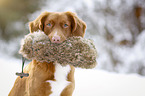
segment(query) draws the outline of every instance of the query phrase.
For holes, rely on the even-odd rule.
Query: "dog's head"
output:
[[[45,12],[43,13],[37,18],[33,21],[29,23],[30,33],[31,31],[31,33],[35,31],[40,30],[44,31],[45,34],[48,35],[48,36],[52,43],[60,43],[67,39],[68,37],[75,36],[79,36],[84,37],[86,26],[87,25],[74,14],[75,13],[69,12]]]

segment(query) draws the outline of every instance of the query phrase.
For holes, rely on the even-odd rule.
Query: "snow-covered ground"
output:
[[[132,74],[128,75],[124,74],[119,74],[108,72],[101,70],[93,70],[80,69],[76,69],[75,75],[76,87],[73,96],[145,96],[145,77],[140,76],[136,74]],[[0,68],[0,96],[7,96],[14,83],[16,77],[15,72],[20,72],[21,68],[21,60],[16,59],[7,57],[1,57],[0,60],[1,67]]]

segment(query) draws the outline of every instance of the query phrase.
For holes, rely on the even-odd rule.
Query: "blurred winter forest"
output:
[[[100,68],[105,70],[124,73],[137,73],[141,75],[145,75],[145,0],[0,0],[0,56],[5,56],[8,58],[14,57],[19,58],[18,52],[20,45],[20,41],[24,36],[24,35],[29,33],[28,22],[33,20],[43,12],[46,11],[52,11],[50,12],[56,11],[60,12],[65,11],[69,11],[76,12],[80,18],[84,20],[87,25],[87,29],[86,33],[85,38],[93,39],[95,44],[98,51],[98,66],[95,68]]]

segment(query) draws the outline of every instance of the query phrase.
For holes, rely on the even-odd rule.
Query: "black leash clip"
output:
[[[23,69],[24,65],[26,59],[23,57],[22,58],[22,72],[20,73],[17,72],[16,75],[19,76],[21,77],[19,78],[27,77],[30,75],[27,73],[23,73]]]

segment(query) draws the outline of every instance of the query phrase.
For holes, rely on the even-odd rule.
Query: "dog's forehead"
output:
[[[49,13],[48,19],[51,20],[60,20],[64,19],[67,20],[68,18],[67,14],[66,14],[63,12],[55,12],[50,14]]]

